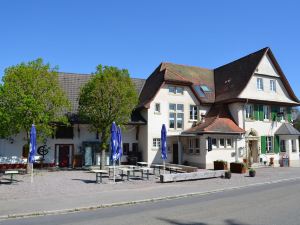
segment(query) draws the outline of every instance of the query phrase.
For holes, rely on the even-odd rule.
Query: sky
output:
[[[0,77],[4,74],[5,68],[23,62],[34,60],[40,57],[53,66],[58,66],[60,72],[93,73],[98,64],[107,65],[128,69],[132,78],[147,78],[161,62],[170,62],[203,67],[212,69],[268,46],[273,52],[296,94],[300,98],[299,68],[300,62],[300,1],[294,0],[277,1],[265,0],[253,0],[249,1],[233,0],[223,1],[209,0],[153,0],[149,1],[135,0],[122,1],[112,0],[106,1],[90,0],[0,0]]]

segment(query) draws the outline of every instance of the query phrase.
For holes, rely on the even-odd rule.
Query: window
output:
[[[211,90],[208,86],[204,85],[200,85],[201,89],[205,92],[211,92]]]
[[[212,140],[212,148],[217,148],[217,139],[215,138],[210,139]]]
[[[182,104],[171,104],[173,103],[169,104],[169,128],[176,129],[183,129],[184,115],[184,105]]]
[[[273,147],[272,142],[273,144],[272,137],[268,137],[270,136],[266,137],[266,152],[269,153],[273,153]]]
[[[55,137],[58,139],[60,138],[63,139],[73,139],[74,134],[73,131],[73,127],[71,126],[58,126],[57,128]]]
[[[280,140],[280,151],[282,152],[286,152],[285,141],[286,140]]]
[[[263,79],[261,78],[257,78],[257,89],[260,90],[264,90],[263,83]]]
[[[246,119],[253,119],[253,114],[254,110],[253,109],[253,105],[249,104],[248,103],[245,107],[245,115]]]
[[[197,106],[195,105],[190,105],[190,120],[198,120],[198,113]]]
[[[232,148],[232,139],[226,139],[226,148]]]
[[[123,155],[128,155],[129,151],[129,143],[123,143]]]
[[[183,94],[184,87],[183,89],[183,87],[175,86],[169,86],[169,93],[176,94]]]
[[[291,142],[292,148],[292,152],[297,152],[295,145],[295,142],[292,138]]]
[[[201,97],[205,97],[205,93],[204,92],[199,85],[195,85],[197,86],[194,86],[194,88],[197,94]]]
[[[270,80],[270,91],[272,92],[276,92],[276,80]]]
[[[160,142],[161,144],[160,138],[153,138],[153,148],[160,148]]]
[[[263,107],[263,114],[264,118],[263,116],[264,120],[269,120],[270,118],[270,107],[265,105]]]
[[[176,88],[173,86],[169,86],[169,93],[171,93],[175,94],[176,92]]]
[[[225,146],[225,139],[224,138],[220,138],[219,142],[219,146],[220,148],[224,148]]]
[[[190,138],[189,141],[189,151],[187,151],[191,154],[195,154],[193,153],[200,154],[200,146],[199,139],[195,138]]]
[[[160,103],[155,103],[155,113],[160,113]]]
[[[281,114],[280,119],[281,121],[285,121],[287,113],[287,111],[286,107],[280,107],[280,109],[279,109]]]

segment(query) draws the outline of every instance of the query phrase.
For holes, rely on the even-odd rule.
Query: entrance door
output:
[[[251,162],[256,163],[260,162],[259,161],[258,156],[257,141],[255,140],[250,140],[249,143],[249,155]]]
[[[178,144],[173,144],[173,162],[174,164],[178,164]]]
[[[62,167],[69,167],[69,152],[70,146],[68,145],[60,145],[59,148],[59,166]]]

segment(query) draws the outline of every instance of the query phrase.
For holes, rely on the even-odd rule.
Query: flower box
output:
[[[247,167],[245,163],[233,162],[231,163],[230,164],[230,171],[233,173],[246,173],[247,169]]]
[[[226,161],[220,160],[216,160],[218,161],[214,161],[214,170],[228,170],[228,163]]]

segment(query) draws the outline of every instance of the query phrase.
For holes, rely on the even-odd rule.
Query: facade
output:
[[[121,161],[131,163],[137,160],[142,160],[150,163],[161,163],[160,142],[161,125],[166,124],[167,130],[168,161],[172,163],[193,165],[202,168],[212,168],[214,160],[224,160],[230,162],[247,160],[252,163],[267,163],[274,162],[274,166],[279,166],[288,156],[290,166],[300,166],[299,151],[299,132],[292,127],[292,112],[294,107],[300,104],[269,47],[265,48],[216,69],[205,69],[197,67],[166,63],[161,63],[146,80],[140,79],[133,79],[139,94],[139,104],[134,111],[131,118],[123,132],[123,143],[124,155]],[[76,118],[78,106],[78,96],[80,87],[86,83],[91,75],[65,74],[60,74],[60,82],[72,104],[72,112],[70,112],[71,128],[60,128],[56,136],[47,140],[38,146],[46,145],[50,152],[45,157],[47,162],[63,167],[96,165],[100,163],[100,153],[98,153],[99,138],[97,134],[89,132],[89,124],[82,124]],[[24,134],[19,134],[14,137],[0,141],[0,156],[22,156],[24,143]]]

